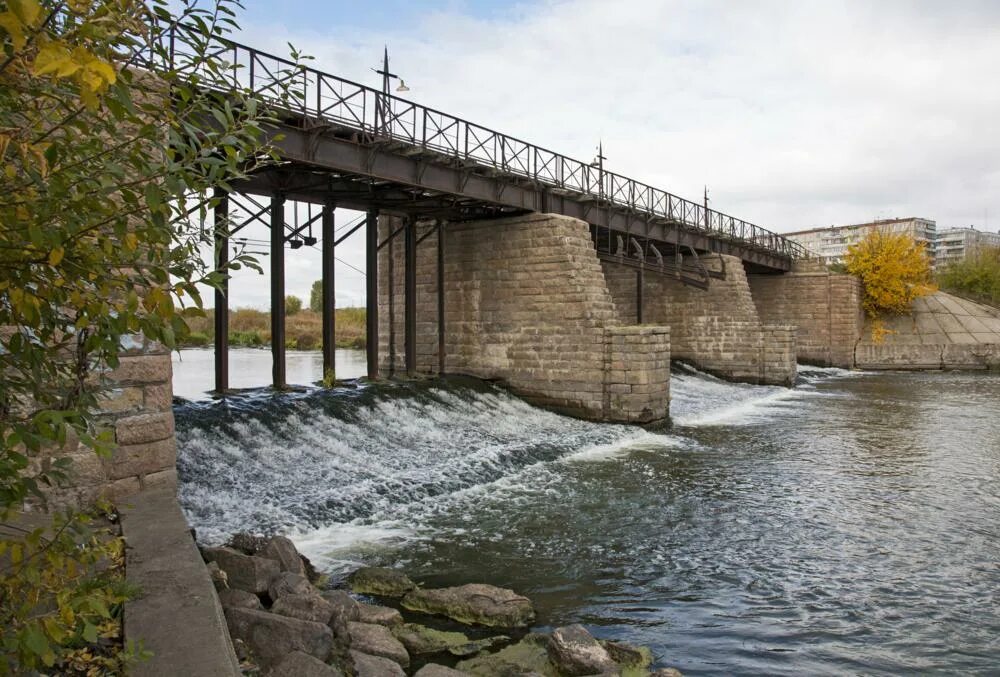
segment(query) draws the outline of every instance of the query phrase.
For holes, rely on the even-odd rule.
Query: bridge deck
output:
[[[641,243],[658,243],[662,246],[731,254],[755,265],[788,271],[794,258],[808,256],[803,247],[769,230],[582,161],[542,148],[432,108],[220,38],[218,51],[232,62],[232,84],[272,101],[279,90],[291,91],[294,104],[282,103],[283,119],[275,145],[288,163],[237,186],[240,191],[283,194],[290,199],[317,202],[332,200],[346,208],[383,210],[418,217],[475,218],[529,211],[556,213],[574,217]],[[183,28],[178,26],[168,54],[175,67],[185,61]]]

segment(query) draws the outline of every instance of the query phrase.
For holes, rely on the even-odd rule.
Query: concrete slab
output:
[[[241,672],[228,632],[222,609],[207,570],[193,540],[172,487],[142,492],[129,499],[129,506],[121,509],[123,534],[126,540],[126,575],[127,581],[142,588],[142,597],[125,605],[125,640],[143,641],[145,648],[154,653],[152,658],[131,668],[130,675],[137,677],[176,675],[191,677],[239,676]]]
[[[979,318],[971,316],[957,316],[958,321],[960,322],[965,330],[970,333],[982,333],[990,331]]]
[[[972,344],[977,342],[973,335],[965,332],[959,332],[953,333],[949,332],[948,334],[949,342],[957,344]]]
[[[921,343],[925,345],[938,345],[947,343],[948,341],[947,335],[941,332],[934,333],[926,333],[920,335]]]
[[[960,303],[959,299],[946,294],[937,293],[934,297],[943,307],[947,311],[954,315],[965,315],[969,314],[967,309]]]
[[[957,318],[953,315],[947,314],[936,314],[935,317],[942,330],[949,334],[956,333],[961,333],[965,332],[964,328]]]

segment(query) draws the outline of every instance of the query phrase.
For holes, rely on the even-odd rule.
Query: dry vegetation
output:
[[[270,313],[250,308],[242,308],[231,311],[229,325],[230,345],[235,346],[265,346],[271,344]],[[290,349],[317,350],[322,348],[322,323],[320,314],[308,309],[286,316],[286,347]],[[366,308],[338,308],[336,312],[336,345],[341,348],[364,348],[366,335]],[[192,333],[181,342],[185,347],[210,346],[214,340],[214,310],[208,309],[204,318],[193,318],[188,321]]]

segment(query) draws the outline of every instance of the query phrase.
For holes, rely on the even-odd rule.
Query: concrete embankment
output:
[[[882,325],[890,331],[879,344],[873,341],[870,322],[866,324],[855,350],[855,366],[862,369],[1000,369],[1000,309],[988,306],[942,292],[938,292],[915,300],[911,314],[885,318]]]

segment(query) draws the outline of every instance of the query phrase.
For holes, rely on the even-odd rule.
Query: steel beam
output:
[[[219,200],[214,211],[214,246],[216,270],[224,276],[215,290],[214,299],[214,324],[215,328],[214,345],[215,391],[223,395],[229,388],[229,361],[228,357],[229,341],[228,329],[229,311],[229,275],[228,271],[229,251],[229,228],[228,219],[229,197],[226,191],[216,187],[215,195]]]
[[[285,342],[285,310],[284,221],[284,196],[277,195],[271,198],[270,215],[271,267],[271,336],[272,358],[272,384],[275,389],[284,389],[286,385]]]
[[[418,173],[418,159],[328,135],[320,135],[284,125],[279,132],[284,136],[271,138],[281,156],[289,161],[346,174],[375,178],[379,180],[517,209],[539,211],[544,208],[551,212],[582,220],[591,224],[656,241],[737,256],[746,261],[778,270],[791,270],[791,259],[727,239],[723,234],[707,233],[661,217],[654,217],[619,206],[582,199],[576,196],[556,194],[530,182],[517,182],[502,176],[473,173],[469,168],[424,162]]]
[[[370,379],[379,378],[379,333],[378,310],[378,212],[374,210],[368,210],[366,221],[366,332],[367,372]]]
[[[335,206],[331,200],[323,205],[322,219],[322,301],[323,378],[336,374],[336,361],[335,352],[336,348],[335,285]]]
[[[416,224],[413,218],[407,217],[405,222],[404,263],[404,336],[405,366],[407,377],[412,378],[416,373]]]

